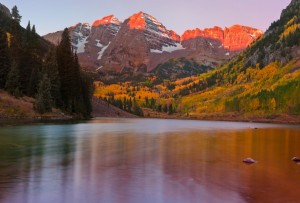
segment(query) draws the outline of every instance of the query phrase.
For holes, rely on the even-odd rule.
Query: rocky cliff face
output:
[[[216,65],[223,61],[231,58],[245,49],[256,39],[263,35],[263,32],[257,29],[239,25],[235,25],[231,27],[223,29],[219,27],[210,28],[202,30],[198,29],[190,30],[187,31],[182,35],[181,40],[183,47],[186,48],[188,58],[194,58],[197,62],[208,65]]]
[[[158,64],[163,63],[173,58],[179,58],[183,57],[192,59],[201,64],[214,67],[229,59],[246,48],[255,40],[263,34],[263,32],[254,28],[238,25],[223,29],[219,27],[216,27],[203,30],[198,29],[192,30],[187,30],[181,37],[172,30],[168,30],[165,26],[152,16],[143,12],[139,12],[131,16],[122,23],[117,18],[112,15],[103,18],[94,22],[91,26],[86,23],[78,23],[77,25],[70,27],[71,38],[74,49],[77,51],[81,65],[106,72],[149,72],[156,68]],[[60,40],[61,32],[57,32],[44,36],[46,39],[56,44]]]

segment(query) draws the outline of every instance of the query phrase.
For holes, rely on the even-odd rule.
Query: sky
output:
[[[60,30],[73,25],[79,22],[85,22],[92,23],[96,20],[108,15],[114,14],[119,20],[123,21],[133,14],[142,11],[151,15],[156,18],[169,29],[172,29],[180,35],[186,30],[191,29],[198,28],[202,29],[216,26],[225,27],[229,27],[235,24],[245,25],[258,28],[264,31],[268,28],[271,23],[279,18],[282,11],[292,0],[0,0],[1,3],[11,9],[16,4],[22,17],[22,25],[26,26],[29,20],[35,25],[38,33],[42,35]]]

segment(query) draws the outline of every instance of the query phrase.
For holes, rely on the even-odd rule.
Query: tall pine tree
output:
[[[8,92],[16,97],[20,97],[21,95],[20,89],[19,76],[19,68],[17,63],[15,62],[13,62],[11,69],[8,75],[6,83],[5,88]]]
[[[20,20],[21,22],[21,17],[19,14],[19,12],[16,6],[14,6],[12,10],[12,16],[13,20],[11,21],[10,28],[10,35],[11,33],[10,42],[10,49],[11,55],[16,64],[18,64],[20,63],[20,59],[23,47],[22,46],[23,44],[21,31]]]
[[[74,90],[73,83],[74,85],[74,80],[73,76],[75,71],[74,68],[74,63],[73,54],[71,50],[71,43],[69,35],[69,31],[66,27],[62,35],[62,39],[60,43],[57,48],[57,56],[58,68],[61,80],[61,93],[62,97],[63,107],[66,111],[71,112],[73,111],[74,101],[75,100],[74,96],[74,92],[78,91],[78,89]]]
[[[53,106],[57,107],[61,107],[62,104],[61,99],[61,91],[60,93],[61,83],[60,78],[58,70],[58,66],[56,57],[56,53],[55,49],[50,49],[50,50],[45,57],[43,65],[42,74],[47,74],[50,80],[51,84],[51,90],[52,102]]]
[[[35,107],[38,113],[44,114],[45,113],[50,112],[52,111],[52,107],[51,88],[51,83],[47,75],[48,74],[44,74],[39,84],[37,96],[36,94],[36,105]]]
[[[91,111],[91,99],[92,85],[89,80],[87,76],[81,74],[77,54],[72,51],[71,43],[69,35],[69,30],[66,28],[63,33],[61,42],[58,46],[57,51],[57,59],[58,69],[61,81],[61,95],[62,99],[63,107],[67,112],[72,113],[79,114],[85,117],[89,116]]]
[[[22,16],[19,14],[19,10],[18,10],[17,6],[14,6],[12,9],[12,17],[16,22],[20,23],[21,21]]]

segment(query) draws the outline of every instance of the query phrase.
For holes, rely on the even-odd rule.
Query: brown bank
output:
[[[248,122],[270,123],[287,124],[296,124],[294,125],[300,124],[300,116],[289,115],[285,114],[269,115],[256,115],[235,113],[235,112],[230,113],[226,113],[220,114],[221,113],[213,114],[209,114],[197,115],[191,114],[175,113],[170,115],[167,113],[158,112],[151,109],[145,108],[143,110],[145,117],[152,118],[173,119],[186,119],[201,120],[222,121]]]

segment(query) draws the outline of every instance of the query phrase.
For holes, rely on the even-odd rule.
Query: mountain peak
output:
[[[139,13],[133,14],[133,15],[129,17],[129,19],[128,23],[127,23],[130,29],[145,30],[146,28],[146,22],[144,16],[144,14],[141,10]]]
[[[119,25],[121,24],[121,20],[120,22],[114,15],[111,15],[104,17],[101,19],[95,21],[92,25],[94,27],[96,27],[100,25],[114,24]]]
[[[164,27],[156,18],[142,11],[141,11],[137,13],[136,13],[129,17],[128,26],[129,24],[130,29],[134,29],[143,30],[147,29],[147,27],[155,26],[160,27]]]
[[[83,30],[90,30],[91,27],[89,23],[79,23],[81,22],[78,23],[74,25],[69,27],[69,29],[73,30],[77,32],[79,32]]]
[[[130,29],[141,30],[143,30],[151,33],[154,34],[177,41],[181,40],[180,39],[179,35],[173,31],[171,30],[167,30],[165,26],[154,17],[144,12],[141,11],[135,14],[130,17],[129,18],[127,25],[128,25]]]
[[[76,24],[69,27],[70,28],[74,28],[82,24],[80,23],[76,23]]]

